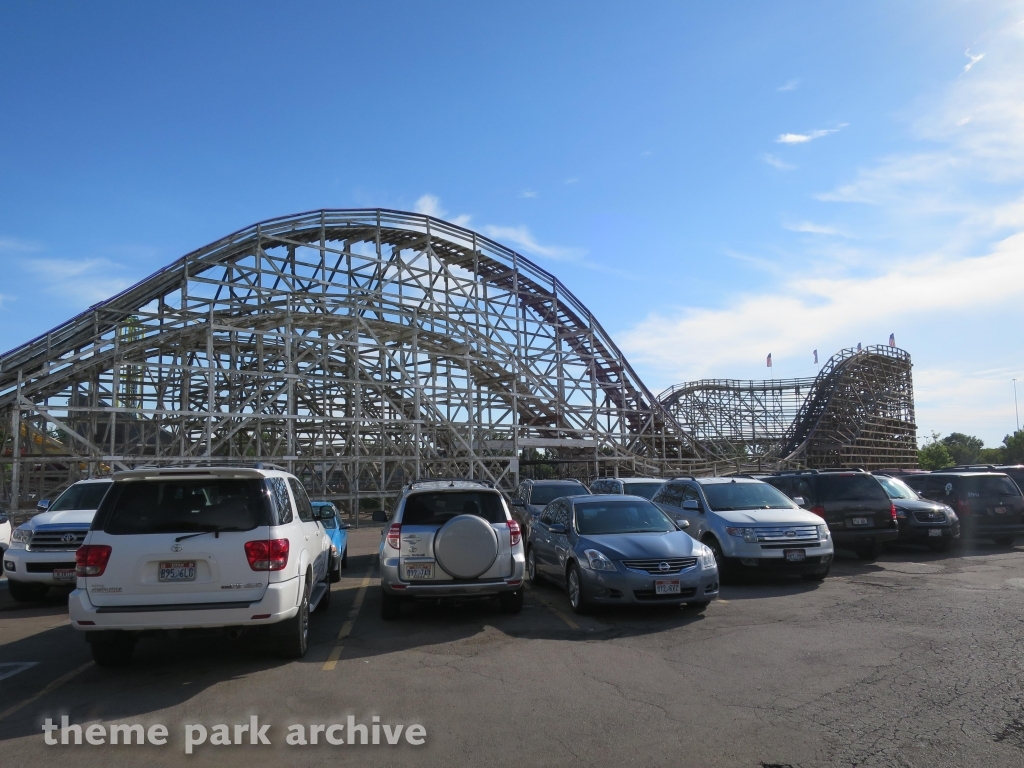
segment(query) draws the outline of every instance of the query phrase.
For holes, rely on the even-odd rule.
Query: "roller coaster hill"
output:
[[[916,459],[910,357],[904,351],[877,347],[835,355],[815,379],[772,382],[716,381],[679,385],[655,397],[592,314],[558,279],[519,254],[475,232],[423,215],[378,209],[316,211],[259,222],[186,255],[135,285],[0,357],[0,501],[19,510],[81,478],[139,466],[272,463],[298,474],[314,496],[335,500],[348,509],[385,503],[412,479],[435,476],[483,478],[509,490],[523,477],[544,473],[566,476],[711,474],[788,466],[914,466]]]

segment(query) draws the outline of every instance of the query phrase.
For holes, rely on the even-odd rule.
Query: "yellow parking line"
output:
[[[91,661],[58,678],[47,685],[41,690],[27,699],[11,706],[0,713],[0,720],[4,719],[55,690],[94,665]]]
[[[545,600],[539,597],[538,596],[538,601],[567,624],[570,628],[578,630],[580,628],[568,615]],[[535,593],[535,590],[529,585],[526,586]]]
[[[331,671],[335,669],[344,647],[343,641],[349,636],[362,605],[368,587],[372,578],[372,567],[363,578],[347,618],[340,630],[337,638],[338,642],[329,655],[328,659],[323,666],[323,671]]]

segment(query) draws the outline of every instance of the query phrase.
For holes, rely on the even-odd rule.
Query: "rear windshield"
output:
[[[627,482],[623,483],[624,493],[630,495],[640,496],[647,499],[652,499],[655,494],[661,487],[665,483],[661,482],[639,483],[631,483]]]
[[[49,507],[48,511],[83,510],[96,510],[112,483],[104,482],[100,483],[87,483],[71,486]]]
[[[580,484],[576,483],[560,483],[556,484],[535,485],[532,489],[529,503],[532,505],[545,505],[557,498],[568,496],[589,495],[589,491]]]
[[[887,501],[889,497],[877,480],[873,476],[860,474],[850,475],[818,475],[817,480],[819,502],[878,500]]]
[[[757,482],[727,482],[701,485],[711,509],[722,511],[759,508],[766,509],[789,509],[794,506],[793,502],[777,489],[767,483]]]
[[[1002,496],[1020,496],[1021,494],[1015,483],[1009,477],[1001,476],[979,476],[971,477],[963,477],[962,487],[968,498],[978,498]]]
[[[216,531],[224,532],[250,530],[265,522],[267,514],[259,480],[204,479],[199,480],[148,481],[126,483],[113,501],[103,530],[112,534],[143,534]]]
[[[482,517],[490,523],[503,523],[507,520],[499,493],[472,491],[458,492],[422,493],[410,495],[406,501],[401,523],[405,525],[442,525],[454,517],[467,514]]]
[[[676,527],[662,511],[652,503],[644,501],[610,500],[612,501],[575,503],[576,526],[580,535],[597,535],[606,534],[675,531]]]

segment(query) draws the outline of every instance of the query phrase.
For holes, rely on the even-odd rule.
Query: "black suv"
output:
[[[511,497],[511,512],[522,528],[524,540],[528,539],[529,531],[533,521],[538,518],[544,507],[556,498],[591,494],[579,479],[559,479],[557,480],[523,480]]]
[[[894,542],[899,535],[895,508],[885,490],[874,476],[862,470],[804,470],[765,476],[761,478],[787,495],[801,506],[823,518],[828,526],[836,547],[852,549],[861,559],[872,560],[876,558],[885,544]]]
[[[993,472],[1005,474],[1010,477],[1021,490],[1024,491],[1024,465],[971,465],[950,467],[936,471],[943,472],[956,472],[989,473]]]
[[[903,481],[925,498],[945,504],[953,508],[960,520],[962,538],[968,542],[976,538],[988,538],[1003,546],[1012,546],[1018,536],[1024,536],[1024,498],[1017,484],[1005,473],[954,469],[903,477]]]

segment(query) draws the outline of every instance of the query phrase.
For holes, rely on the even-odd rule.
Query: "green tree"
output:
[[[1024,430],[1019,430],[1014,433],[1004,437],[1003,446],[1003,458],[1005,462],[1013,464],[1024,463]]]
[[[933,432],[930,439],[918,451],[918,461],[921,468],[927,470],[941,469],[956,464],[948,448],[940,439],[939,433]]]
[[[945,445],[956,464],[961,465],[973,464],[979,461],[981,451],[985,442],[979,438],[961,433],[955,432],[941,439],[941,443]]]
[[[985,464],[992,464],[996,465],[1006,463],[1004,456],[1005,451],[1003,447],[996,447],[994,448],[983,448],[979,453],[979,462]]]

